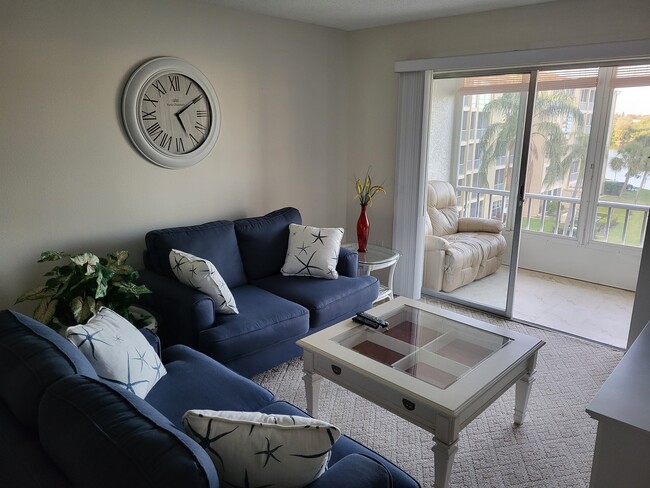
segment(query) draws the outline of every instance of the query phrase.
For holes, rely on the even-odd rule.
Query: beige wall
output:
[[[149,229],[261,214],[290,204],[300,209],[306,223],[325,226],[344,225],[346,192],[347,76],[347,35],[341,31],[225,10],[199,2],[168,0],[34,0],[3,2],[0,20],[0,149],[0,309],[13,308],[30,313],[34,304],[13,307],[14,299],[25,290],[42,283],[42,276],[52,265],[35,263],[42,249],[106,252],[122,248],[129,250],[133,264],[140,264],[144,233]],[[211,81],[219,97],[223,117],[220,137],[211,155],[189,170],[167,170],[147,162],[131,145],[122,127],[120,107],[122,89],[130,73],[145,60],[159,56],[177,56],[197,66]]]
[[[0,149],[0,307],[31,311],[31,306],[14,308],[13,301],[22,291],[37,284],[49,266],[34,263],[44,249],[91,250],[101,254],[121,247],[131,251],[133,264],[139,265],[144,233],[153,228],[260,214],[288,204],[301,208],[305,222],[316,225],[346,225],[347,239],[354,240],[358,206],[354,201],[351,180],[372,165],[377,181],[386,180],[388,195],[379,195],[370,211],[371,242],[391,244],[392,224],[397,76],[393,64],[399,60],[640,39],[648,37],[649,6],[647,0],[571,0],[502,11],[379,28],[350,33],[227,10],[200,3],[177,0],[31,0],[27,2],[4,1],[0,21]],[[194,168],[176,171],[159,168],[146,161],[132,148],[121,125],[120,106],[121,89],[132,70],[148,58],[165,55],[181,57],[201,69],[212,82],[219,96],[223,119],[221,135],[212,153]]]
[[[394,188],[394,172],[398,76],[393,72],[396,61],[579,45],[645,39],[650,38],[650,2],[643,0],[563,0],[557,2],[385,27],[354,32],[351,36],[350,98],[349,125],[352,136],[348,140],[348,152],[350,179],[353,174],[363,173],[370,163],[379,178],[386,178],[389,191]],[[393,199],[379,196],[369,214],[371,225],[370,242],[391,244],[392,238]],[[352,232],[359,210],[353,202],[348,202],[348,232]]]

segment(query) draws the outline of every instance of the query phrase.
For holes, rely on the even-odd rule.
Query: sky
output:
[[[650,115],[650,86],[641,87],[617,88],[618,95],[616,100],[615,113],[619,114]]]

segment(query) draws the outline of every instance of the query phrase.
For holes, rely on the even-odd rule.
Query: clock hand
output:
[[[184,125],[181,117],[180,116],[181,111],[175,114],[175,115],[179,122],[182,128],[185,133],[186,135],[187,133],[187,131]]]
[[[202,95],[199,95],[196,97],[181,109],[174,115],[178,116],[186,110],[192,105],[198,102],[202,97]]]

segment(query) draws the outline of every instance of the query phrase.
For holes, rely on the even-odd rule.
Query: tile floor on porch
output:
[[[524,269],[519,269],[515,289],[513,319],[526,323],[545,327],[622,348],[626,348],[634,297],[634,292]],[[509,268],[504,265],[497,273],[452,292],[454,296],[469,299],[474,297],[477,301],[485,303],[502,303],[504,299],[502,291],[505,290]],[[491,299],[490,294],[500,294]]]

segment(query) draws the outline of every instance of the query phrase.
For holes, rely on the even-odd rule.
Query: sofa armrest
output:
[[[159,320],[158,334],[161,338],[164,346],[178,343],[195,346],[197,342],[199,332],[213,326],[215,321],[214,305],[213,301],[209,296],[183,284],[174,279],[149,270],[140,270],[139,282],[147,286],[153,293],[142,295],[139,300],[139,304],[151,309]]]
[[[340,249],[338,261],[337,266],[337,271],[341,276],[354,277],[358,276],[358,255],[357,251],[342,247]]]
[[[479,232],[500,233],[503,228],[503,223],[497,220],[481,218],[471,217],[458,218],[458,232]]]
[[[445,251],[449,249],[449,242],[445,239],[441,237],[432,235],[425,235],[425,252],[434,251]]]
[[[315,481],[307,486],[310,488],[322,488],[335,486],[338,488],[355,488],[360,487],[369,488],[392,487],[392,478],[389,471],[379,462],[367,456],[358,453],[354,453],[346,456],[333,465]]]

